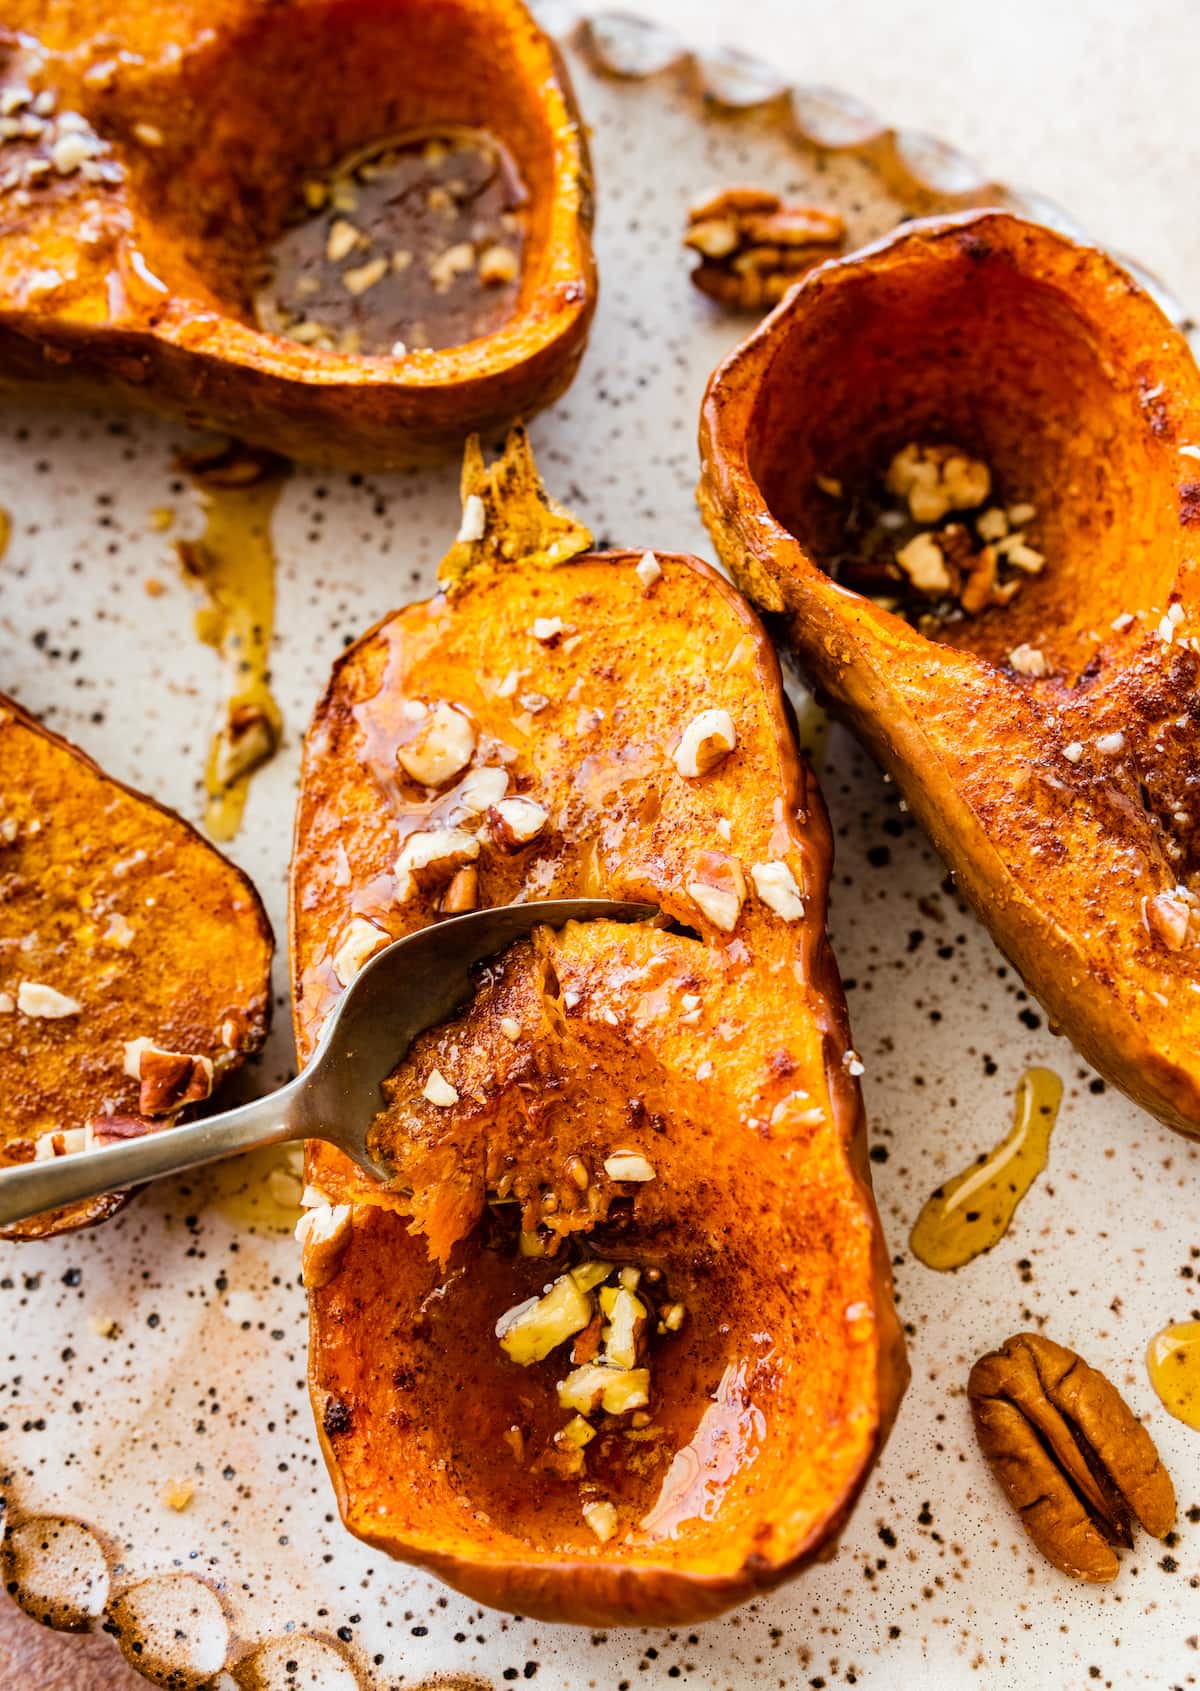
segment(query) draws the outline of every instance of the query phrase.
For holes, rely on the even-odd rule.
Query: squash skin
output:
[[[657,554],[666,576],[643,601],[634,571],[638,553],[586,554],[547,572],[521,561],[472,572],[443,596],[388,617],[340,659],[307,738],[293,860],[291,910],[295,1018],[300,1052],[310,1051],[334,992],[327,963],[349,911],[363,909],[395,849],[395,817],[362,759],[362,706],[411,695],[462,700],[490,736],[508,707],[488,702],[486,684],[520,663],[544,693],[562,671],[523,632],[536,616],[561,616],[584,631],[585,645],[565,673],[594,680],[587,702],[626,705],[620,728],[597,726],[587,749],[602,762],[688,719],[684,701],[709,684],[686,645],[738,650],[750,768],[769,770],[767,798],[747,775],[719,786],[738,839],[764,827],[764,810],[803,861],[807,916],[791,927],[748,898],[737,935],[757,958],[746,979],[778,998],[778,1015],[760,1013],[757,1037],[804,1038],[811,1062],[797,1078],[823,1098],[821,1124],[796,1159],[811,1158],[810,1195],[841,1304],[869,1308],[868,1331],[854,1341],[836,1324],[812,1342],[843,1399],[830,1420],[830,1476],[823,1490],[817,1456],[788,1444],[787,1465],[821,1496],[791,1519],[776,1495],[761,1501],[761,1549],[746,1549],[748,1500],[738,1497],[728,1512],[736,1550],[724,1553],[716,1528],[696,1545],[598,1546],[583,1528],[576,1544],[536,1543],[456,1508],[435,1463],[452,1455],[445,1406],[461,1401],[449,1387],[412,1405],[391,1387],[413,1373],[413,1325],[409,1315],[443,1279],[422,1238],[406,1228],[403,1199],[371,1186],[326,1145],[310,1146],[308,1177],[335,1201],[354,1204],[354,1227],[334,1278],[310,1291],[310,1386],[321,1440],[347,1527],[386,1552],[423,1565],[480,1602],[543,1618],[590,1625],[682,1623],[702,1619],[786,1579],[815,1557],[829,1554],[890,1425],[908,1374],[891,1298],[888,1258],[872,1203],[860,1090],[842,1061],[849,1039],[841,990],[823,926],[831,837],[814,779],[798,757],[785,716],[777,661],[756,618],[714,571],[694,559]],[[705,960],[725,956],[725,944],[677,891],[687,853],[711,837],[699,818],[716,813],[712,786],[676,779],[661,747],[650,772],[639,755],[608,810],[578,799],[570,735],[533,720],[531,735],[515,765],[553,816],[553,842],[538,853],[481,858],[481,904],[599,890],[618,896],[661,898],[665,909],[706,934]],[[560,964],[595,982],[645,965],[648,945],[678,958],[697,951],[694,938],[591,923],[543,940]],[[396,934],[431,920],[429,900],[400,905],[377,900],[371,913]],[[650,788],[660,788],[671,821],[618,837]],[[722,1118],[712,1157],[732,1169],[749,1148]],[[651,1063],[676,1061],[669,1034],[640,1033]],[[638,1059],[611,1052],[610,1070],[634,1086]],[[783,1172],[762,1180],[768,1209]],[[654,648],[637,656],[639,622]],[[734,1094],[757,1073],[748,1058]],[[462,1044],[453,1024],[435,1038]],[[728,1318],[747,1323],[745,1304]]]
[[[1200,442],[1200,384],[1188,345],[1136,283],[1105,255],[1007,214],[990,212],[922,223],[813,274],[713,373],[702,409],[700,507],[721,557],[750,598],[771,614],[816,684],[894,778],[971,903],[1050,1017],[1100,1073],[1171,1128],[1200,1133],[1200,1073],[1187,951],[1164,951],[1147,929],[1145,903],[1192,872],[1195,824],[1163,816],[1200,771],[1194,749],[1195,653],[1161,641],[1156,626],[1173,598],[1193,615],[1200,542],[1200,463],[1181,449]],[[828,577],[818,560],[830,541],[806,489],[814,472],[844,477],[848,487],[879,471],[902,443],[950,437],[991,464],[1010,499],[1031,500],[1045,519],[1046,570],[1009,607],[942,629],[936,641]],[[1044,650],[1053,673],[1035,681],[1003,668],[1006,654],[1025,640]],[[1115,756],[1097,745],[1112,734],[1123,738]]]
[[[11,944],[33,929],[41,942],[26,968],[84,1002],[81,1016],[46,1022],[9,1013],[0,1018],[0,1073],[7,1102],[2,1133],[5,1146],[53,1127],[79,1128],[94,1114],[137,1114],[139,1083],[123,1073],[123,1040],[146,1035],[162,1048],[206,1055],[214,1064],[214,1089],[263,1044],[270,1022],[273,935],[260,899],[250,880],[179,816],[105,774],[92,760],[0,694],[0,772],[8,812],[20,825],[15,841],[0,849],[0,869],[5,883],[0,938]],[[4,1229],[5,1238],[40,1238],[103,1221],[126,1205],[132,1192],[101,1196]],[[80,933],[111,908],[136,913],[128,948]],[[4,970],[4,989],[14,992],[18,970],[9,961]],[[227,1045],[221,1026],[232,1017],[236,1038]],[[25,837],[28,822],[41,824],[32,840]],[[97,995],[93,973],[108,977]],[[153,916],[145,915],[147,896],[154,896]]]
[[[0,387],[16,393],[42,390],[148,407],[308,461],[364,469],[420,464],[458,450],[470,430],[495,431],[552,403],[569,385],[582,354],[596,303],[591,165],[573,93],[560,55],[518,0],[294,0],[264,8],[250,0],[162,7],[145,0],[122,9],[119,44],[129,56],[106,84],[89,80],[88,69],[113,57],[112,12],[96,0],[13,0],[0,31],[0,57],[9,48],[8,79],[57,88],[60,108],[81,110],[126,168],[115,186],[59,177],[23,210],[0,198]],[[399,130],[473,121],[510,145],[530,189],[531,216],[517,313],[495,332],[460,346],[398,359],[323,352],[258,330],[249,312],[244,273],[262,237],[275,231],[298,180],[360,146]],[[159,129],[163,145],[140,147],[132,133],[135,122]]]

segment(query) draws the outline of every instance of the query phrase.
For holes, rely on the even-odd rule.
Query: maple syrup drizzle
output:
[[[514,162],[496,136],[465,129],[396,137],[378,143],[339,165],[327,178],[308,181],[280,237],[263,259],[253,288],[255,314],[261,329],[317,348],[347,354],[406,356],[407,352],[458,346],[493,332],[512,317],[518,301],[528,196]]]
[[[12,521],[10,513],[0,506],[0,560],[6,554],[11,536],[12,528]]]
[[[995,1246],[1004,1235],[1022,1198],[1045,1165],[1063,1091],[1061,1079],[1049,1069],[1031,1068],[1022,1073],[1015,1092],[1014,1125],[1008,1134],[991,1152],[982,1153],[967,1170],[937,1188],[924,1205],[909,1237],[914,1255],[928,1267],[939,1270],[957,1269]]]
[[[1147,1349],[1147,1368],[1152,1385],[1168,1412],[1189,1427],[1200,1431],[1200,1319],[1169,1325],[1154,1336]]]
[[[638,1524],[638,1533],[653,1541],[671,1537],[685,1522],[713,1520],[726,1491],[758,1451],[766,1435],[766,1418],[750,1396],[749,1382],[753,1366],[744,1359],[728,1364],[689,1441],[676,1450],[654,1503]]]
[[[218,486],[198,478],[197,485],[205,515],[205,528],[198,540],[183,543],[180,550],[186,571],[204,590],[208,601],[195,613],[196,636],[222,654],[226,673],[226,694],[219,726],[211,741],[204,776],[207,799],[204,824],[213,840],[228,841],[238,832],[252,773],[274,753],[281,729],[281,714],[269,687],[269,661],[275,602],[275,556],[270,533],[271,521],[286,475],[278,471],[242,486]]]
[[[291,1234],[303,1212],[300,1200],[303,1189],[303,1151],[299,1145],[266,1147],[193,1170],[185,1177],[190,1191],[197,1195],[205,1210],[213,1209],[239,1229],[265,1234]]]

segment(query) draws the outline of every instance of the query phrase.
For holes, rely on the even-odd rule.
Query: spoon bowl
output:
[[[374,1179],[387,1182],[393,1172],[367,1150],[368,1133],[383,1104],[381,1088],[419,1034],[447,1019],[472,993],[474,967],[542,924],[558,928],[573,920],[639,921],[658,913],[654,905],[602,899],[564,899],[503,906],[448,918],[391,943],[367,963],[331,1012],[309,1063],[288,1084],[256,1100],[189,1125],[157,1131],[122,1143],[0,1173],[0,1228],[62,1206],[270,1144],[316,1137],[334,1144]]]

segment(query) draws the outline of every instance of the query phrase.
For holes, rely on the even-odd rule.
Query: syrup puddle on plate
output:
[[[204,776],[207,799],[204,824],[213,840],[228,841],[238,832],[252,774],[274,754],[281,732],[281,714],[270,690],[269,663],[275,608],[275,556],[271,538],[271,520],[287,474],[285,464],[234,448],[222,457],[190,465],[205,515],[205,527],[199,538],[176,543],[186,575],[203,589],[208,602],[196,612],[197,637],[221,653],[226,672],[226,697],[208,755]]]
[[[299,1144],[265,1147],[197,1168],[178,1178],[199,1207],[214,1210],[238,1228],[262,1233],[291,1234],[302,1214],[301,1197],[303,1189],[303,1147]]]
[[[910,1234],[910,1249],[924,1265],[937,1270],[954,1270],[994,1247],[1007,1231],[1018,1205],[1047,1162],[1051,1135],[1056,1122],[1064,1086],[1057,1075],[1046,1068],[1031,1068],[1022,1073],[1015,1092],[1014,1125],[1008,1134],[991,1152],[982,1153],[970,1168],[937,1188],[925,1204]]]
[[[1193,1429],[1200,1430],[1200,1319],[1168,1326],[1155,1335],[1147,1348],[1147,1368],[1152,1385],[1167,1411],[1174,1417]]]

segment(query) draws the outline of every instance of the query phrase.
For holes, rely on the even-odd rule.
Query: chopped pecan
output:
[[[993,603],[998,577],[997,555],[992,545],[985,545],[969,568],[959,591],[959,599],[963,609],[969,615],[976,615]]]
[[[951,444],[928,444],[914,440],[894,454],[886,474],[886,486],[890,492],[906,501],[913,520],[919,523],[939,523],[951,512],[973,510],[983,505],[991,493],[992,479],[988,465]]]
[[[438,827],[429,830],[416,832],[406,838],[396,859],[395,872],[398,900],[403,901],[413,898],[417,892],[447,887],[461,869],[475,862],[481,853],[478,838],[457,827]]]
[[[548,823],[548,814],[543,806],[523,796],[503,799],[489,807],[487,814],[491,839],[498,848],[507,853],[518,852],[542,833]]]
[[[478,871],[475,865],[466,865],[455,873],[442,897],[439,907],[440,913],[447,915],[459,914],[476,910],[478,903]]]
[[[1177,951],[1195,943],[1200,922],[1200,900],[1187,888],[1181,885],[1161,892],[1144,902],[1144,920],[1149,933],[1164,949]]]
[[[206,1058],[177,1053],[147,1051],[142,1054],[139,1096],[139,1113],[153,1117],[172,1113],[187,1104],[200,1101],[209,1096],[212,1089],[212,1063]]]
[[[279,745],[280,732],[278,723],[263,705],[255,701],[243,700],[231,702],[217,741],[214,771],[219,786],[227,787],[271,758]]]
[[[604,1321],[601,1312],[597,1309],[586,1327],[575,1338],[571,1353],[572,1364],[576,1366],[592,1362],[599,1352]]]
[[[837,576],[854,590],[887,600],[898,597],[913,611],[926,602],[935,607],[933,618],[921,607],[918,626],[935,634],[938,618],[979,615],[990,608],[1006,606],[1020,590],[1027,577],[1042,572],[1046,557],[1027,543],[1024,526],[1037,516],[1036,508],[1027,502],[1006,507],[986,503],[992,492],[992,474],[987,464],[952,444],[910,442],[894,454],[884,476],[885,499],[865,533],[853,499],[847,509],[847,535],[862,534],[858,552],[841,560]],[[846,498],[841,478],[818,474],[815,485],[830,499]],[[1017,673],[1049,674],[1050,664],[1035,663],[1035,670],[1022,670],[1018,661]]]
[[[207,1056],[159,1049],[148,1039],[143,1038],[126,1042],[124,1071],[140,1082],[138,1108],[142,1116],[156,1117],[176,1112],[186,1105],[202,1101],[211,1095],[213,1083],[213,1063]]]
[[[691,276],[695,286],[719,303],[736,310],[761,310],[778,302],[797,279],[844,244],[845,226],[839,214],[818,207],[785,206],[777,194],[753,187],[731,186],[692,206],[683,244],[699,253],[702,260]]]
[[[143,1136],[171,1123],[151,1120],[146,1117],[128,1114],[109,1114],[90,1118],[86,1124],[87,1141],[90,1146],[96,1148]]]
[[[1070,1350],[1038,1334],[1021,1333],[976,1361],[968,1380],[968,1396],[980,1447],[1035,1545],[1061,1571],[1089,1581],[1110,1581],[1118,1572],[1117,1546],[1131,1546],[1134,1519],[1156,1537],[1164,1537],[1173,1526],[1176,1505],[1173,1486],[1149,1435],[1109,1380]]]
[[[321,1203],[305,1211],[296,1226],[296,1237],[302,1248],[302,1267],[305,1286],[311,1291],[324,1287],[336,1276],[352,1231],[352,1207],[347,1204],[336,1205]]]
[[[736,927],[746,894],[745,878],[739,859],[728,853],[710,850],[701,850],[691,854],[688,862],[689,878],[686,884],[688,896],[704,916],[723,932],[730,933]]]

